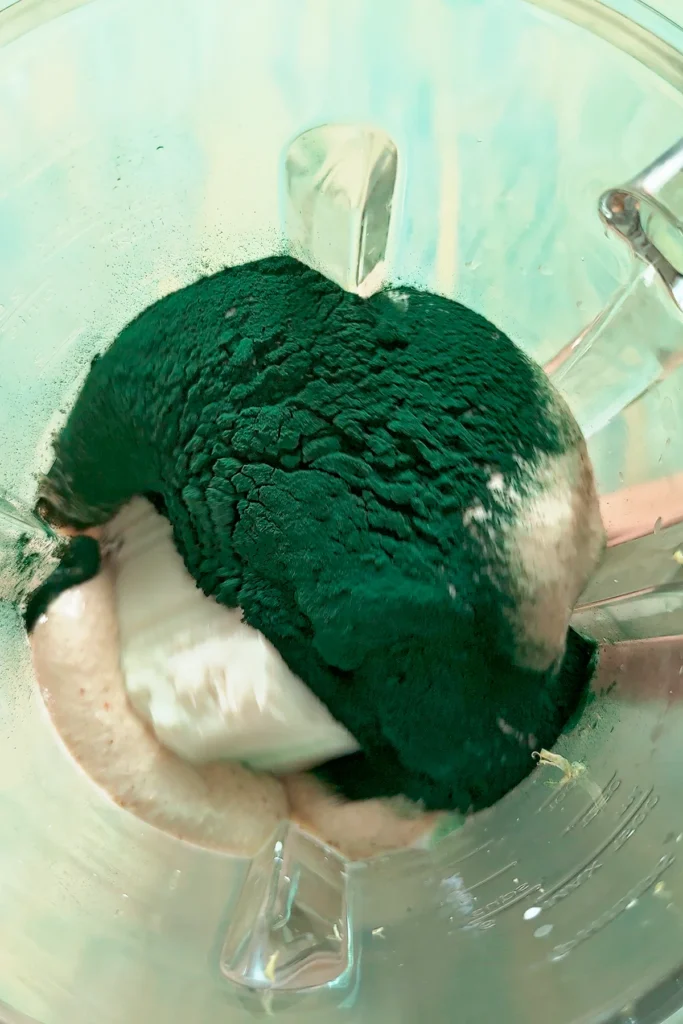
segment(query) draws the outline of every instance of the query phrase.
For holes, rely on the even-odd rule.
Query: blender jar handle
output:
[[[626,240],[636,255],[656,270],[679,309],[683,311],[683,226],[680,219],[683,215],[683,138],[624,186],[606,191],[599,200],[599,212],[604,222]]]
[[[599,198],[598,209],[602,221],[628,244],[638,266],[589,326],[559,352],[546,369],[571,406],[587,440],[602,430],[605,426],[679,367],[683,361],[683,337],[680,326],[683,306],[683,152],[682,139],[626,184],[606,191]]]

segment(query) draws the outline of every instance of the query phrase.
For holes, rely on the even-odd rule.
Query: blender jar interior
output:
[[[389,135],[398,153],[396,197],[387,254],[390,277],[454,296],[490,318],[554,373],[586,429],[600,491],[617,497],[628,489],[672,481],[673,505],[656,531],[657,510],[611,549],[577,612],[577,623],[606,641],[592,702],[557,750],[582,769],[560,786],[557,773],[540,767],[523,785],[428,852],[410,851],[351,866],[285,826],[253,863],[189,846],[144,824],[109,801],[71,760],[50,728],[32,677],[26,638],[10,602],[0,603],[2,700],[0,760],[0,998],[6,1020],[67,1024],[250,1020],[255,1012],[277,1013],[283,1021],[467,1021],[548,1022],[662,1020],[676,1008],[683,943],[683,756],[683,570],[674,556],[683,542],[680,448],[682,316],[658,272],[606,229],[597,212],[600,195],[632,178],[676,141],[682,121],[680,31],[645,4],[620,2],[617,14],[592,0],[402,0],[383,2],[161,0],[21,0],[0,13],[0,406],[1,486],[13,502],[30,504],[51,440],[93,357],[141,308],[201,275],[281,248],[282,160],[287,147],[301,132],[328,123],[372,124]],[[257,932],[260,909],[282,882],[274,867],[284,848],[308,879],[323,879],[324,896],[300,897],[299,939],[314,917],[334,929],[331,945],[309,935],[315,969],[301,986],[293,973],[278,987],[265,972],[274,940],[269,921]],[[0,510],[0,544],[12,534]]]

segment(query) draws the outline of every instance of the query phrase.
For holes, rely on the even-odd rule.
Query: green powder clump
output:
[[[532,770],[531,749],[551,746],[574,708],[589,674],[595,647],[571,631],[563,668],[525,669],[513,625],[515,585],[502,541],[510,511],[492,499],[491,474],[499,474],[523,497],[538,457],[560,455],[577,443],[578,429],[570,417],[558,416],[553,392],[542,372],[488,321],[458,303],[407,287],[361,300],[289,257],[276,257],[222,271],[166,297],[140,314],[94,364],[55,449],[55,461],[43,488],[42,508],[54,520],[85,528],[105,521],[134,494],[149,495],[171,520],[178,550],[201,589],[228,607],[242,607],[245,620],[271,640],[287,662],[359,741],[361,752],[325,765],[319,772],[353,799],[402,793],[430,808],[472,809],[490,804]],[[486,556],[469,520],[478,507],[489,517]]]
[[[50,603],[63,592],[93,578],[99,572],[101,563],[99,542],[87,536],[77,536],[70,540],[57,566],[44,583],[33,591],[26,603],[24,611],[24,623],[28,632],[32,631],[40,616],[47,612]]]

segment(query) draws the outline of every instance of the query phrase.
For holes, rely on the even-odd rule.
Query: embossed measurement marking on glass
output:
[[[602,802],[594,801],[585,809],[579,812],[575,818],[569,823],[563,831],[561,835],[565,835],[579,825],[583,828],[587,827],[604,809],[611,798],[621,786],[621,781],[615,772],[602,790]]]
[[[536,810],[536,814],[546,811],[550,812],[566,800],[567,796],[576,789],[577,783],[576,778],[562,783],[552,783],[553,790],[540,805]]]
[[[475,928],[484,930],[493,927],[495,923],[494,918],[503,911],[526,899],[533,893],[541,889],[540,883],[532,886],[528,883],[522,883],[513,889],[474,911],[470,921],[464,926],[464,930]]]
[[[590,879],[604,865],[596,858],[594,858],[578,872],[573,874],[570,878],[564,881],[559,888],[557,887],[547,896],[542,899],[540,904],[543,910],[550,909],[577,890],[583,884]]]
[[[623,816],[616,827],[599,847],[572,872],[544,893],[539,905],[544,909],[549,909],[574,892],[594,875],[603,865],[599,858],[614,844],[616,853],[627,842],[642,824],[658,802],[658,798],[651,788],[642,794],[637,802],[629,801],[630,811],[625,820]],[[470,920],[464,927],[488,928],[493,926],[493,918],[543,888],[540,882],[532,886],[528,883],[523,883],[474,911]],[[513,862],[508,866],[483,881],[487,881],[516,866],[517,862]],[[470,892],[481,883],[468,887],[467,892]],[[614,777],[607,786],[614,785]],[[615,785],[613,792],[619,787]]]
[[[621,815],[626,814],[633,804],[640,796],[642,794],[642,790],[640,786],[635,786],[628,795],[621,809]]]
[[[488,840],[487,842],[477,847],[450,864],[450,868],[455,868],[475,856],[482,853],[490,848],[493,844],[493,840]]]
[[[610,908],[592,922],[585,928],[578,931],[572,939],[553,948],[552,953],[555,958],[561,958],[574,949],[582,942],[594,935],[613,921],[628,908],[630,902],[639,898],[652,887],[666,870],[674,863],[676,858],[672,855],[666,855],[661,858],[654,870],[634,886]]]
[[[603,843],[582,865],[562,881],[547,891],[541,903],[544,909],[550,908],[574,892],[598,870],[604,865],[597,859],[614,843],[615,851],[621,849],[643,823],[652,809],[657,805],[658,798],[651,788],[632,809],[626,821],[621,821],[617,827]]]
[[[468,886],[466,890],[470,893],[479,888],[483,885],[501,876],[517,866],[518,861],[512,861],[507,865],[475,883]]]

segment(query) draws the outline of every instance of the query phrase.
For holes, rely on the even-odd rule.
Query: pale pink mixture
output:
[[[239,764],[224,762],[201,767],[192,766],[164,749],[129,705],[119,662],[119,642],[112,572],[106,565],[98,577],[59,596],[36,625],[31,639],[36,676],[49,714],[66,747],[85,772],[122,807],[160,829],[193,843],[239,855],[254,854],[268,838],[282,819],[291,818],[354,860],[406,846],[426,843],[440,814],[419,814],[399,801],[369,801],[352,803],[338,799],[311,775],[274,776],[251,771]]]
[[[309,774],[276,777],[227,762],[196,768],[164,749],[129,706],[119,661],[119,644],[113,574],[106,566],[96,579],[62,594],[36,625],[31,639],[36,676],[52,721],[69,751],[87,774],[121,806],[160,829],[193,843],[235,854],[253,854],[270,837],[279,820],[291,818],[352,859],[361,859],[406,846],[426,844],[441,814],[420,814],[402,801],[369,801],[353,803],[339,799]],[[667,493],[650,494],[654,484],[603,497],[601,504],[609,543],[616,543],[629,512],[634,522],[633,534],[649,532],[654,497],[659,510]]]

